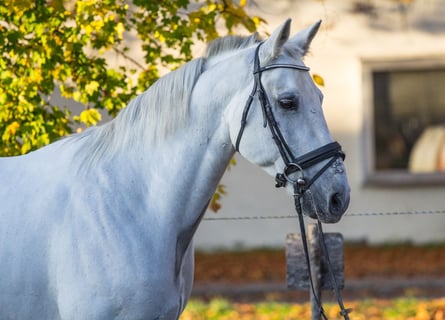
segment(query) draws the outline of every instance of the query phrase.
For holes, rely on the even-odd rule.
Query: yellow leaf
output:
[[[87,94],[92,95],[96,90],[97,92],[98,86],[99,88],[99,83],[96,81],[92,81],[85,86],[85,90]]]
[[[100,19],[99,19],[92,21],[90,25],[91,25],[92,28],[96,31],[100,31],[104,25],[104,21]]]
[[[160,32],[156,30],[155,32],[154,30],[154,37],[161,41],[161,42],[165,42],[165,37],[160,33],[158,33]]]
[[[258,27],[263,20],[259,17],[258,16],[254,16],[253,18],[252,16],[252,19],[254,23],[256,28]]]
[[[10,136],[14,136],[15,135],[17,130],[20,126],[18,122],[15,121],[13,122],[7,126],[5,130]]]
[[[240,0],[240,6],[243,7],[246,5],[247,1],[248,0]]]
[[[21,147],[21,154],[25,154],[30,150],[31,150],[32,147],[30,143],[29,142],[25,142]]]
[[[79,120],[84,123],[88,126],[95,125],[101,120],[101,115],[97,109],[95,109],[91,108],[83,111],[80,113]]]
[[[92,26],[90,25],[86,25],[84,29],[86,34],[88,35],[88,36],[92,34],[93,30]]]
[[[316,74],[312,74],[314,75],[312,76],[315,83],[320,86],[324,86],[325,82],[324,84],[324,79],[320,76]]]
[[[115,27],[116,33],[117,31],[118,38],[122,40],[123,38],[123,33],[125,30],[123,23],[119,22]]]
[[[76,101],[80,102],[82,97],[81,93],[79,91],[75,91],[72,95],[73,99]]]
[[[201,9],[206,9],[205,12],[208,13],[215,11],[216,11],[217,7],[217,5],[213,3],[207,6],[208,7],[204,7]]]
[[[213,196],[209,205],[209,209],[214,212],[216,213],[221,207],[220,201],[220,195],[217,193],[216,192]]]

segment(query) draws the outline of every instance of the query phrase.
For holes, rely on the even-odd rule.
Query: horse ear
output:
[[[294,50],[296,49],[300,50],[303,54],[304,55],[306,54],[313,39],[318,31],[321,24],[321,20],[318,21],[311,26],[299,32],[294,36],[287,42],[286,46],[291,46]]]
[[[264,65],[274,58],[276,58],[280,52],[283,45],[287,42],[289,38],[290,32],[291,19],[287,19],[284,23],[280,25],[264,43],[261,47],[259,52],[260,58],[261,63]]]

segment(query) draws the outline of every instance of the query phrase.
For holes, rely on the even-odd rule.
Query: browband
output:
[[[271,64],[264,67],[258,69],[253,72],[254,74],[263,72],[271,69],[280,68],[296,69],[297,70],[308,71],[311,69],[308,67],[303,65],[285,64]]]

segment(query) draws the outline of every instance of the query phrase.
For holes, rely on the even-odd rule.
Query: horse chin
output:
[[[333,224],[339,222],[342,216],[338,216],[330,214],[326,214],[326,215],[319,214],[318,217],[319,220],[323,223],[329,224]]]
[[[344,196],[335,195],[326,199],[323,197],[320,199],[317,198],[317,194],[312,192],[309,190],[303,195],[302,200],[302,206],[303,214],[308,217],[317,220],[319,220],[323,223],[327,223],[331,224],[339,222],[346,210],[349,205],[349,190],[339,194],[344,194]],[[294,194],[294,188],[289,182],[286,186],[287,193],[293,196]]]
[[[307,216],[313,219],[318,220],[323,223],[331,224],[339,222],[343,214],[343,212],[336,214],[331,213],[327,208],[323,208],[315,204],[313,200],[309,197],[305,196],[303,198],[302,205],[303,213]]]

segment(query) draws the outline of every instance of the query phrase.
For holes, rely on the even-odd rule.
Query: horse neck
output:
[[[234,103],[236,108],[242,108],[245,99],[238,97],[246,85],[246,78],[239,75],[248,74],[248,71],[242,72],[246,68],[241,59],[233,58],[221,61],[216,65],[208,66],[207,70],[201,74],[194,87],[190,100],[188,125],[174,133],[168,140],[157,144],[157,154],[161,156],[162,160],[156,162],[155,166],[161,162],[171,177],[170,182],[174,193],[181,192],[181,198],[193,207],[193,201],[202,207],[209,201],[234,152],[234,148],[230,139],[229,126],[226,114]],[[194,208],[193,213],[197,210],[203,208]],[[235,72],[227,72],[233,68]],[[180,206],[184,208],[184,203]]]
[[[149,203],[152,210],[157,211],[166,219],[173,221],[180,228],[186,228],[194,224],[203,211],[214,192],[219,181],[222,176],[233,153],[233,148],[224,131],[224,126],[217,124],[215,129],[211,130],[212,125],[208,120],[204,111],[198,120],[196,116],[201,112],[194,112],[190,125],[178,131],[163,141],[150,146],[140,154],[134,156],[144,160],[140,170],[145,176],[145,180],[148,185]]]
[[[115,150],[116,157],[110,159],[114,168],[120,168],[115,178],[116,184],[124,186],[130,181],[139,181],[140,189],[133,192],[140,192],[145,199],[145,212],[153,212],[166,221],[174,221],[174,225],[180,228],[185,228],[194,224],[202,213],[213,194],[230,160],[234,153],[234,149],[230,139],[229,128],[225,115],[230,103],[236,100],[240,89],[246,86],[240,83],[240,72],[226,73],[229,64],[207,70],[201,75],[195,85],[190,101],[188,118],[185,125],[179,127],[163,137],[147,143],[136,143],[132,141],[144,141],[144,137],[147,133],[142,130],[132,130],[125,142],[116,144],[122,150]],[[116,126],[113,138],[120,137],[121,130]],[[145,129],[150,130],[150,126],[138,126]],[[221,74],[215,77],[215,73]]]

